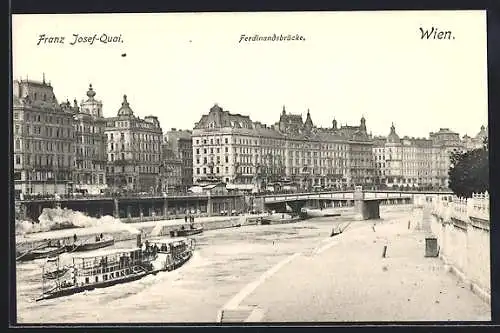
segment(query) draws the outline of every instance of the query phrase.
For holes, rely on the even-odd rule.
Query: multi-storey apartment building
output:
[[[46,82],[44,77],[42,82],[21,79],[13,81],[13,129],[14,151],[14,175],[15,191],[17,196],[28,194],[64,194],[72,192],[72,174],[74,162],[74,136],[73,123],[74,107],[62,107],[58,103],[51,84]]]
[[[451,163],[450,156],[452,152],[465,150],[464,144],[462,142],[458,133],[452,131],[448,128],[440,128],[438,132],[431,132],[428,139],[432,140],[433,150],[433,159],[432,168],[433,178],[436,182],[434,184],[440,187],[447,187],[449,178],[448,174]]]
[[[147,116],[143,119],[136,117],[127,100],[127,96],[124,94],[122,105],[119,110],[116,117],[106,118],[106,126],[105,131],[107,142],[107,150],[108,160],[106,173],[108,186],[117,191],[150,192],[160,192],[160,183],[159,170],[161,162],[161,156],[162,130],[156,116]]]
[[[377,175],[376,183],[385,185],[389,187],[397,186],[422,187],[448,187],[448,173],[450,165],[450,154],[455,151],[461,151],[480,148],[487,137],[486,127],[482,126],[480,131],[474,139],[466,136],[461,141],[458,133],[451,131],[447,128],[442,128],[437,132],[431,132],[428,139],[424,138],[412,138],[406,137],[400,138],[397,134],[393,123],[388,137],[376,137],[373,149],[373,156]]]
[[[188,130],[178,130],[173,128],[164,135],[165,151],[165,157],[162,157],[162,161],[165,163],[166,159],[168,160],[167,156],[172,156],[172,159],[176,159],[180,160],[181,166],[181,180],[178,190],[186,190],[193,185],[193,160],[192,137],[192,131]]]
[[[164,141],[161,146],[161,163],[160,167],[161,187],[162,192],[170,193],[182,190],[183,174],[182,175],[183,168],[183,161],[171,146],[170,142]]]
[[[231,113],[214,104],[208,114],[202,116],[193,131],[193,181],[216,180],[237,185],[261,187],[266,184],[278,181],[291,181],[302,187],[320,186],[325,187],[336,187],[372,184],[373,178],[372,140],[366,129],[366,120],[362,118],[359,126],[342,126],[338,128],[334,119],[332,128],[319,128],[314,126],[309,110],[304,122],[301,115],[287,114],[284,107],[278,123],[269,126],[253,121],[247,116]]]
[[[75,185],[75,190],[83,193],[98,194],[107,187],[106,182],[106,168],[107,162],[106,139],[105,131],[106,123],[102,111],[102,102],[94,98],[96,94],[90,84],[87,93],[87,99],[81,101],[80,107],[75,109],[76,111],[74,118],[75,146],[75,161],[73,178]]]
[[[412,138],[406,137],[400,138],[396,132],[394,124],[392,124],[388,138],[380,137],[376,138],[373,150],[373,154],[376,171],[378,175],[376,181],[378,185],[382,184],[389,187],[398,186],[418,187],[430,185],[437,182],[433,177],[431,168],[433,156],[433,149],[432,140],[421,138]]]

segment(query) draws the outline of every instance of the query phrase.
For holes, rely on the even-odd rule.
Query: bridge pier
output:
[[[117,198],[114,199],[114,203],[113,216],[116,218],[120,218],[119,213],[119,202]]]
[[[166,218],[168,215],[168,201],[165,197],[163,204],[163,214]]]
[[[212,201],[212,197],[211,199],[210,193],[208,193],[209,195],[208,194],[207,207],[207,214],[210,218],[212,216],[213,212]]]

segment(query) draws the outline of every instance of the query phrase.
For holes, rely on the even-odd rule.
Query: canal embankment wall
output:
[[[490,232],[489,195],[485,194],[475,194],[472,198],[466,199],[454,197],[450,200],[437,199],[422,205],[422,220],[427,224],[439,247],[439,256],[443,261],[447,269],[459,277],[473,291],[489,303],[491,298],[490,251]]]

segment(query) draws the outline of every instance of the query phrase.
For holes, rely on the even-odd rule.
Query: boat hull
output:
[[[299,217],[295,217],[297,218],[283,219],[272,219],[262,218],[260,222],[261,225],[266,225],[281,224],[294,223],[299,221],[302,219]]]
[[[189,236],[202,233],[203,232],[203,228],[197,228],[193,229],[177,230],[170,231],[170,236],[173,237],[182,237]]]
[[[45,294],[36,299],[37,301],[56,298],[60,297],[67,296],[82,292],[96,289],[109,287],[114,285],[121,284],[134,281],[140,279],[145,276],[152,272],[148,272],[144,271],[139,273],[129,275],[125,277],[118,279],[104,281],[90,285],[86,285],[73,287],[69,288],[61,289],[51,293]]]
[[[110,240],[95,242],[78,245],[69,245],[67,248],[68,251],[74,252],[78,252],[89,251],[98,249],[114,245],[114,239],[110,239]]]
[[[66,247],[62,246],[64,247],[57,248],[53,248],[55,249],[47,251],[40,250],[36,250],[28,253],[16,260],[20,261],[28,261],[38,259],[44,259],[50,257],[56,256],[62,253],[66,252]]]

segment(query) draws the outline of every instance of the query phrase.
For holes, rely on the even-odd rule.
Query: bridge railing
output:
[[[334,192],[300,193],[290,194],[283,194],[267,195],[263,197],[265,202],[273,202],[282,201],[297,200],[320,199],[331,199],[350,200],[354,200],[355,198],[354,192],[348,191],[336,191]],[[406,198],[410,197],[414,195],[414,193],[406,192],[394,191],[390,192],[386,191],[381,192],[371,191],[364,191],[363,194],[364,199],[387,199]]]

